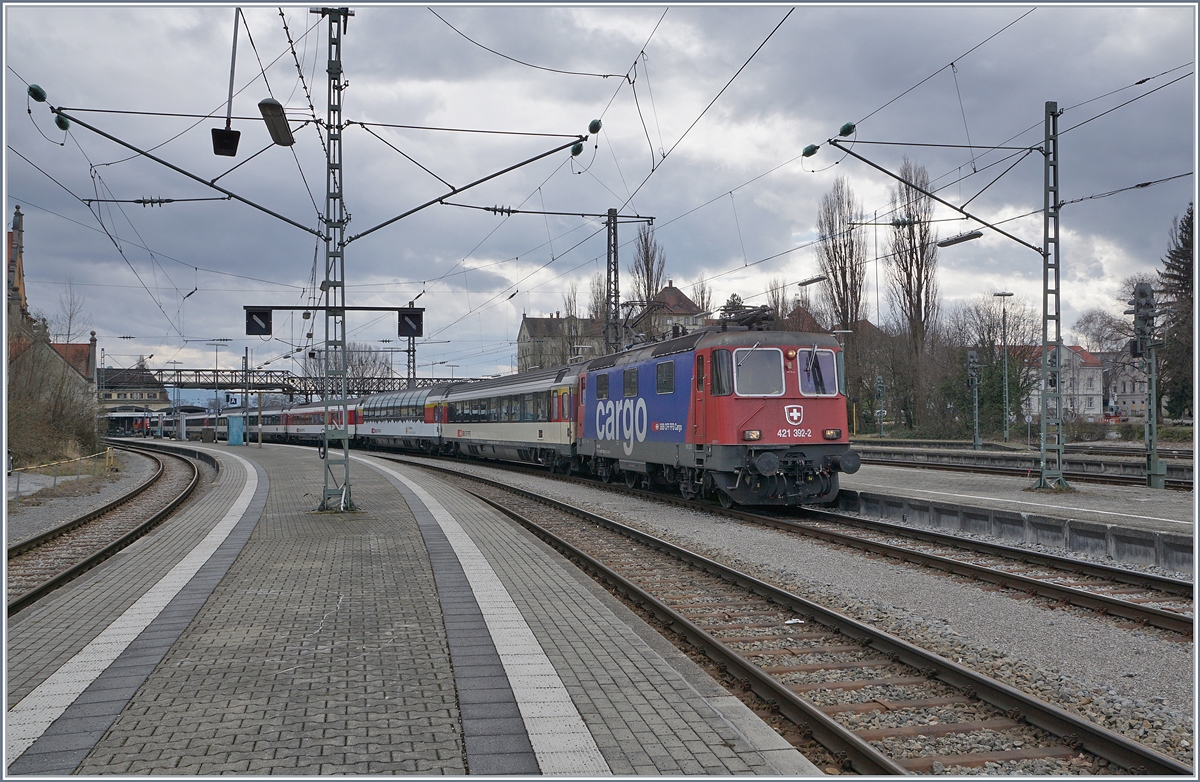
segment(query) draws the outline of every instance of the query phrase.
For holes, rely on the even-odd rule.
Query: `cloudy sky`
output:
[[[846,177],[869,221],[887,213],[892,179],[825,143],[848,120],[858,123],[854,151],[893,171],[905,157],[925,167],[945,198],[992,222],[1018,217],[1042,208],[1042,156],[989,148],[1038,146],[1048,100],[1059,105],[1064,324],[1093,306],[1121,310],[1114,297],[1123,277],[1156,269],[1166,250],[1172,219],[1183,212],[1194,193],[1196,19],[1194,6],[652,6],[354,6],[341,51],[348,86],[343,109],[345,188],[351,237],[450,191],[549,151],[601,118],[604,126],[577,158],[562,150],[446,199],[465,205],[653,217],[670,279],[684,291],[706,279],[718,304],[733,293],[762,304],[770,279],[793,282],[814,276],[816,204],[838,176]],[[114,367],[151,355],[150,365],[213,366],[213,338],[230,338],[219,363],[233,368],[248,345],[256,366],[304,342],[300,317],[276,312],[275,340],[244,336],[244,305],[304,306],[322,273],[315,234],[236,201],[208,200],[221,194],[76,124],[64,134],[46,105],[27,100],[27,83],[43,86],[51,104],[126,142],[314,231],[324,207],[325,155],[308,106],[325,119],[327,25],[302,7],[246,7],[238,35],[233,125],[242,135],[237,158],[213,156],[209,130],[224,124],[235,11],[229,6],[9,5],[4,6],[6,224],[18,204],[25,215],[25,267],[31,308],[52,316],[70,282]],[[418,350],[419,375],[481,376],[511,371],[521,318],[559,311],[572,284],[586,303],[591,276],[605,267],[604,223],[589,217],[510,215],[437,204],[346,245],[347,304],[402,307],[423,291],[427,337]],[[1009,289],[1040,311],[1041,255],[1001,235],[940,252],[939,283],[944,303]],[[286,106],[297,140],[294,148],[273,147],[255,104],[270,95]],[[395,316],[355,314],[349,338],[381,347],[396,336]],[[872,261],[867,273],[872,320],[888,317],[884,263]],[[1003,223],[1011,233],[1040,246],[1041,216]],[[636,225],[620,226],[624,291]],[[937,228],[946,237],[976,226],[948,220]],[[146,198],[176,199],[159,207],[114,202]],[[823,144],[812,158],[799,156],[807,144]]]

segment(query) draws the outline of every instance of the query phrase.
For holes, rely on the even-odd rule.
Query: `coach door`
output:
[[[705,356],[697,351],[695,358],[695,365],[693,394],[694,400],[692,414],[692,442],[698,445],[703,444],[706,438],[706,396],[705,392],[706,372]]]

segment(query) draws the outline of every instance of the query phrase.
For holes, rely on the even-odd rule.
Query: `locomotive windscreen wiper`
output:
[[[827,394],[820,363],[817,356],[817,347],[815,344],[810,352],[809,365],[806,369],[810,374],[813,380],[816,394]]]
[[[744,362],[753,352],[756,349],[761,345],[761,342],[756,342],[749,351],[748,350],[738,363],[736,368],[740,370],[740,368]]]

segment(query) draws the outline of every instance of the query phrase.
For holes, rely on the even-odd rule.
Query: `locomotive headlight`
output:
[[[829,440],[836,440],[841,438],[842,434],[842,429],[824,429],[824,439]]]
[[[762,434],[761,430],[743,430],[743,440],[748,441],[754,441],[761,440]]]
[[[786,350],[785,355],[788,360],[794,360],[797,355],[797,350],[793,348]]]

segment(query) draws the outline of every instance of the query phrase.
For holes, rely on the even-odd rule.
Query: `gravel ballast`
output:
[[[120,451],[117,457],[120,467],[120,471],[98,479],[106,483],[97,493],[75,496],[46,496],[45,492],[31,497],[22,497],[20,502],[8,501],[7,506],[7,546],[28,539],[112,501],[147,481],[154,473],[157,464],[148,457],[128,451]]]
[[[1192,642],[1168,640],[1169,634],[1124,628],[1079,609],[1052,610],[1043,600],[1015,599],[1006,593],[931,571],[706,513],[539,477],[506,472],[475,464],[456,464],[455,469],[491,477],[599,513],[698,552],[846,614],[1089,719],[1193,765],[1194,724],[1192,719],[1195,667]]]

